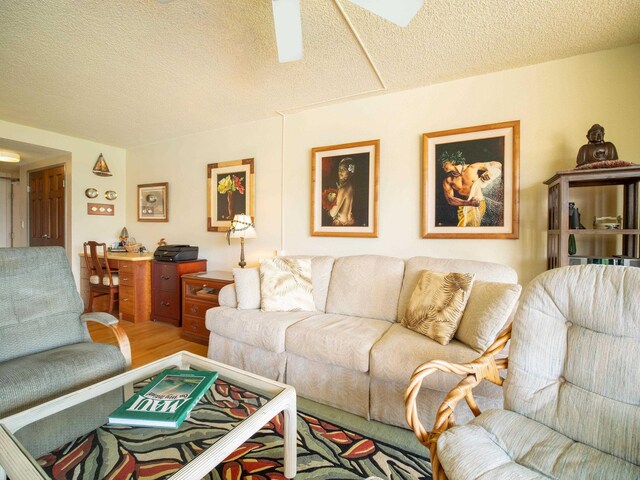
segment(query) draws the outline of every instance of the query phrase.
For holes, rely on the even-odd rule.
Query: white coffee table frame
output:
[[[0,480],[5,480],[7,473],[12,480],[28,480],[49,478],[36,461],[20,444],[12,434],[24,426],[120,387],[124,387],[126,392],[131,392],[134,383],[153,376],[163,370],[169,368],[210,370],[219,372],[219,376],[226,381],[239,384],[257,393],[272,397],[267,403],[241,422],[208,448],[184,466],[169,479],[176,480],[191,480],[205,476],[234,451],[280,412],[284,412],[284,474],[288,479],[296,476],[296,393],[293,387],[184,351],[182,351],[141,367],[137,368],[0,420]]]

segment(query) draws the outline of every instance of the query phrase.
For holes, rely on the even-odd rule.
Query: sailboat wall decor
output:
[[[100,154],[93,168],[93,173],[99,176],[112,176],[108,166],[102,154]]]

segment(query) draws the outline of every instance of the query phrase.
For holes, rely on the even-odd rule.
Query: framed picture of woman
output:
[[[247,214],[255,221],[255,200],[254,191],[255,187],[254,172],[254,158],[208,164],[207,169],[207,231],[218,231],[225,232],[230,229],[231,222],[236,214]]]
[[[365,237],[378,237],[379,139],[361,142],[313,148],[312,155],[311,236]]]
[[[519,121],[505,122],[423,134],[422,193],[422,238],[517,239],[519,234]]]

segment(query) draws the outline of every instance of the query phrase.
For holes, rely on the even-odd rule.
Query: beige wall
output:
[[[124,149],[7,122],[0,121],[0,137],[69,152],[67,156],[25,165],[20,168],[20,186],[14,203],[19,211],[14,220],[16,239],[15,246],[26,246],[28,241],[27,230],[26,175],[28,171],[51,165],[64,163],[66,168],[67,216],[67,250],[77,282],[79,277],[79,260],[77,253],[81,251],[83,242],[91,239],[107,241],[115,241],[125,223],[126,195],[126,154]],[[85,188],[94,187],[100,192],[100,197],[94,201],[102,203],[113,203],[115,207],[115,216],[90,216],[86,214],[88,200],[84,194]],[[113,177],[98,177],[92,173],[92,169],[100,153],[103,153]],[[117,201],[109,202],[103,198],[106,190],[115,190],[119,195]]]
[[[200,258],[207,258],[209,269],[231,269],[239,260],[239,240],[231,240],[232,246],[227,245],[224,233],[207,231],[207,164],[255,157],[256,198],[256,227],[259,238],[246,241],[247,260],[254,263],[257,258],[273,256],[280,243],[281,233],[281,119],[274,118],[241,126],[212,131],[128,150],[127,155],[127,198],[131,199],[127,209],[127,227],[130,235],[145,244],[150,251],[154,251],[162,237],[170,244],[186,244],[197,245],[200,250]],[[137,184],[169,182],[169,222],[137,222]]]
[[[71,219],[70,250],[75,274],[80,266],[76,255],[85,239],[116,240],[123,225],[152,251],[161,237],[172,243],[189,243],[200,246],[201,257],[209,259],[209,269],[231,269],[239,259],[239,244],[234,240],[229,248],[222,233],[206,232],[206,164],[255,157],[258,239],[246,241],[247,257],[250,264],[275,252],[343,255],[363,253],[375,253],[405,257],[416,255],[483,259],[512,265],[525,283],[545,268],[546,188],[541,182],[558,170],[573,168],[578,148],[586,141],[585,133],[594,122],[606,126],[606,139],[615,143],[621,158],[640,163],[640,89],[636,86],[640,75],[640,44],[524,68],[475,77],[448,83],[311,109],[294,114],[197,134],[127,150],[54,133],[0,121],[0,137],[68,151],[68,185]],[[440,240],[420,238],[420,193],[421,133],[517,119],[521,121],[521,231],[519,240]],[[380,189],[380,230],[379,239],[310,237],[310,148],[376,138],[381,140]],[[169,223],[141,223],[136,220],[136,184],[168,181],[170,190]],[[114,217],[87,216],[85,188],[96,187],[102,196],[107,189],[118,192]],[[584,216],[613,213],[597,211],[609,201],[582,193],[576,200]],[[103,153],[114,176],[98,178],[90,171],[99,154]],[[26,201],[17,222],[26,221]],[[24,245],[27,233],[16,231]]]
[[[417,89],[346,102],[287,115],[283,123],[280,119],[264,120],[136,148],[127,151],[127,197],[134,200],[136,184],[166,181],[170,183],[170,223],[148,224],[136,222],[134,201],[128,205],[127,225],[130,232],[152,249],[160,236],[172,243],[189,243],[200,246],[201,256],[209,260],[209,268],[230,269],[237,261],[239,246],[233,241],[229,248],[222,233],[206,232],[206,164],[249,157],[256,158],[258,239],[246,241],[249,264],[283,249],[286,254],[323,254],[340,255],[373,253],[405,257],[416,255],[481,259],[512,265],[525,283],[546,268],[546,187],[541,183],[559,170],[574,168],[577,149],[586,142],[585,133],[594,122],[606,127],[606,140],[614,142],[622,159],[640,163],[640,88],[640,45],[636,45]],[[511,120],[521,121],[520,232],[519,240],[452,240],[422,239],[420,235],[420,203],[421,133]],[[310,237],[310,150],[314,147],[373,139],[381,139],[379,238]],[[600,201],[584,194],[576,200],[583,211],[591,213]],[[281,174],[285,184],[281,195]]]

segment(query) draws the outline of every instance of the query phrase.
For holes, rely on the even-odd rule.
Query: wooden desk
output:
[[[153,253],[107,252],[107,260],[112,270],[118,270],[119,278],[119,313],[120,319],[135,322],[151,321],[151,262],[153,258]],[[89,293],[89,280],[83,253],[80,253],[80,268],[81,274],[80,291],[86,310],[88,305]],[[100,297],[94,300],[94,311],[108,311],[108,303],[104,301],[106,297]]]

